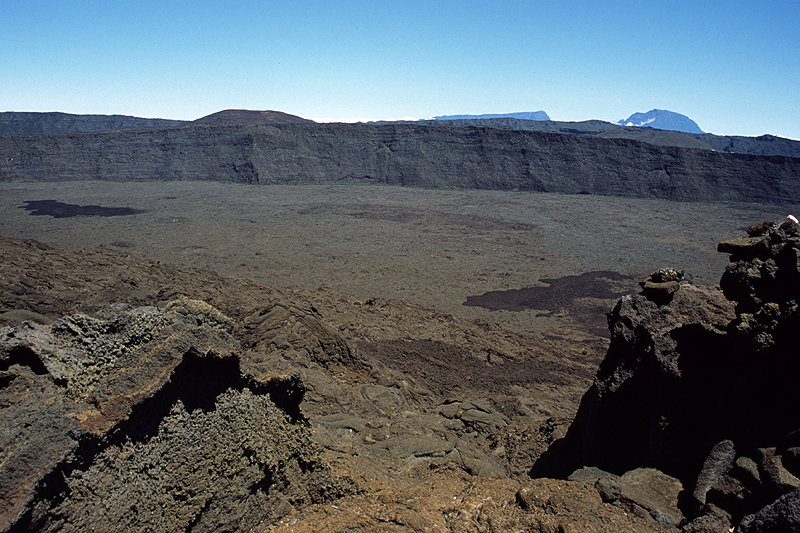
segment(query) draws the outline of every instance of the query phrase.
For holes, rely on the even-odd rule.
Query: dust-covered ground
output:
[[[716,252],[716,243],[740,234],[748,226],[761,220],[785,217],[793,208],[758,204],[679,203],[656,200],[573,195],[469,190],[435,190],[379,186],[333,185],[297,186],[253,186],[203,182],[108,183],[93,182],[0,183],[0,236],[32,238],[54,246],[70,248],[109,246],[144,258],[215,271],[223,275],[252,279],[276,288],[311,289],[326,287],[362,298],[399,299],[457,316],[499,324],[518,332],[561,338],[574,342],[596,342],[606,336],[605,313],[619,295],[638,290],[637,282],[664,265],[684,270],[696,284],[717,284],[728,257]]]

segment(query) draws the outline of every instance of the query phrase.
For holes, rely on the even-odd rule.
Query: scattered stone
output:
[[[568,478],[569,481],[579,482],[595,488],[603,502],[616,504],[641,517],[676,526],[682,521],[683,515],[678,506],[678,496],[683,488],[679,481],[656,470],[647,468],[639,468],[618,476],[594,467],[583,467],[573,472]]]
[[[732,468],[731,473],[733,475],[752,490],[761,485],[761,478],[758,466],[756,462],[748,457],[741,456],[736,459]]]
[[[732,529],[731,518],[726,512],[716,509],[715,511],[698,517],[685,525],[681,529],[682,533],[730,533]]]
[[[650,277],[650,280],[656,283],[662,283],[675,281],[679,281],[683,280],[684,276],[684,270],[677,270],[673,268],[670,268],[662,268],[652,273]]]
[[[800,490],[795,490],[782,496],[774,502],[766,506],[756,513],[744,517],[737,527],[737,533],[759,533],[772,531],[781,532],[791,532],[800,531]]]
[[[796,476],[800,473],[800,446],[794,446],[785,449],[782,454],[782,463],[786,469]]]
[[[784,494],[800,487],[800,480],[786,469],[783,465],[781,456],[774,456],[770,457],[765,457],[760,464],[761,468],[762,476],[766,483],[770,484],[777,494]]]
[[[751,226],[746,229],[748,236],[753,237],[757,237],[762,235],[766,233],[769,229],[776,221],[762,221]]]
[[[496,431],[503,427],[508,426],[510,421],[506,416],[492,408],[489,402],[477,400],[462,402],[454,401],[443,404],[439,408],[439,413],[444,417],[448,419],[458,419],[467,427],[478,430],[492,431]]]
[[[678,497],[683,488],[680,481],[657,470],[649,468],[637,468],[622,475],[618,481],[621,489],[620,500],[625,507],[626,503],[632,508],[632,503],[643,509],[657,522],[677,526],[683,521],[683,515],[678,506]]]
[[[724,440],[713,447],[705,460],[697,480],[692,496],[699,510],[706,502],[706,494],[730,469],[735,459],[735,453],[733,441],[728,440]]]
[[[760,234],[758,236],[752,237],[741,237],[721,242],[717,245],[717,250],[722,253],[728,253],[734,255],[756,255],[760,253],[765,252],[769,249],[769,241]]]
[[[672,300],[672,294],[680,288],[680,282],[684,277],[684,271],[671,268],[661,268],[651,274],[649,278],[639,283],[643,290],[642,294],[648,299],[662,306]]]

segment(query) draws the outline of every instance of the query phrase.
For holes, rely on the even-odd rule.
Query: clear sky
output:
[[[546,111],[553,120],[576,121],[596,118],[613,122],[655,108],[679,112],[695,120],[704,131],[726,135],[758,135],[769,133],[800,140],[800,1],[638,1],[396,0],[390,2],[345,0],[228,1],[224,0],[0,0],[0,111],[59,111],[83,114],[117,114],[192,120],[223,109],[277,110],[317,120],[428,118],[435,115]]]

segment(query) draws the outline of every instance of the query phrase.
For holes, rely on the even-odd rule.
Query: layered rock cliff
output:
[[[486,127],[446,127],[405,124],[370,125],[289,123],[236,126],[192,126],[152,130],[124,130],[76,134],[0,137],[0,180],[212,180],[263,184],[288,183],[358,182],[427,187],[454,187],[592,194],[701,201],[796,202],[800,199],[800,158],[727,154],[706,150],[660,146],[624,139],[604,139],[543,132],[505,130]]]

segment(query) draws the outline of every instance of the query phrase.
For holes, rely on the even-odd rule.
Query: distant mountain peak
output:
[[[302,122],[309,123],[314,121],[297,116],[277,111],[262,111],[235,109],[230,109],[217,112],[198,119],[193,122],[194,124],[209,125],[236,125],[249,124],[272,123],[289,123]]]
[[[618,124],[625,126],[642,127],[650,127],[655,129],[676,131],[700,134],[704,133],[694,121],[687,116],[667,110],[654,109],[644,113],[634,113],[627,119],[618,121]]]
[[[476,119],[505,118],[511,118],[523,120],[550,121],[550,118],[545,111],[540,110],[535,112],[519,112],[503,114],[492,114],[470,115],[452,115],[438,116],[432,117],[436,120],[453,120]]]

